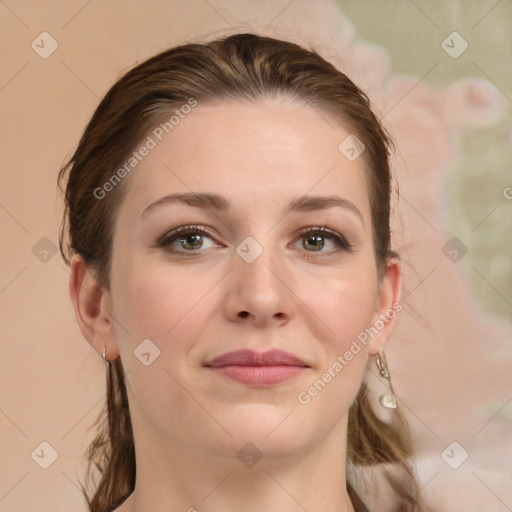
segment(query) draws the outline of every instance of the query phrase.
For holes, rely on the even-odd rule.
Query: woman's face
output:
[[[347,412],[361,384],[369,351],[374,354],[390,332],[388,327],[366,345],[357,339],[396,300],[397,270],[389,271],[381,284],[377,280],[368,194],[363,157],[355,158],[342,144],[351,131],[316,111],[291,101],[271,100],[252,104],[233,101],[198,105],[168,132],[156,130],[148,134],[155,144],[125,179],[127,188],[114,225],[110,298],[114,321],[107,347],[112,358],[118,349],[125,371],[136,442],[177,450],[234,456],[249,441],[267,458],[298,454],[328,439],[346,435]],[[275,349],[287,352],[303,362],[289,367],[290,361],[274,360],[259,368],[242,358],[207,366],[221,355],[242,350],[260,353]],[[172,194],[186,194],[190,201],[163,198]],[[172,230],[190,225],[194,226],[173,237]],[[308,390],[317,382],[317,392]],[[329,233],[317,232],[323,226]]]

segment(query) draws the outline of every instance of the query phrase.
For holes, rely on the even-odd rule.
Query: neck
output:
[[[291,512],[355,512],[346,489],[346,445],[346,421],[342,421],[340,427],[333,429],[317,445],[297,450],[291,455],[272,451],[270,443],[262,449],[263,455],[253,466],[246,466],[234,455],[226,457],[226,453],[236,454],[244,443],[239,440],[233,442],[233,449],[212,453],[200,449],[192,443],[170,443],[169,437],[147,436],[137,437],[142,425],[133,424],[136,450],[137,477],[134,492],[116,512],[140,512],[148,510],[155,512],[167,512],[171,510],[181,510],[185,512],[211,512],[221,510],[225,512],[259,512],[263,510],[270,512],[284,510]]]

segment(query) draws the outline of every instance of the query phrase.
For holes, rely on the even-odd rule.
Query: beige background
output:
[[[75,321],[67,289],[68,271],[55,249],[63,201],[56,191],[56,173],[70,155],[94,107],[116,78],[135,63],[161,49],[186,40],[250,28],[312,44],[349,73],[370,95],[399,146],[396,168],[401,194],[394,217],[395,244],[402,252],[406,266],[405,293],[408,303],[387,353],[397,396],[411,423],[417,445],[422,491],[440,511],[504,511],[512,509],[512,241],[512,160],[511,156],[512,130],[512,4],[509,0],[451,1],[290,0],[257,2],[226,0],[79,1],[39,2],[0,0],[0,34],[3,50],[0,72],[1,165],[0,216],[2,243],[0,274],[1,343],[0,374],[0,512],[85,511],[85,507],[77,482],[83,478],[83,454],[93,434],[89,430],[104,401],[104,367],[101,359],[82,338]],[[59,43],[56,51],[44,60],[30,47],[45,30]],[[458,58],[451,58],[441,44],[455,30],[470,44]],[[455,264],[441,250],[454,235],[469,249],[466,255]],[[59,455],[47,470],[38,465],[51,451],[40,444],[47,441]],[[468,459],[454,470],[440,456],[455,464],[467,451]],[[460,444],[453,451],[443,452],[454,441]]]

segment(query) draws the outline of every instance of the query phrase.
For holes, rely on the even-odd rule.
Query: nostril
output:
[[[245,318],[250,314],[246,311],[243,311],[239,313],[239,316],[243,317],[244,318]]]

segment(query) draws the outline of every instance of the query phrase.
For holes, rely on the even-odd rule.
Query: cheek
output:
[[[199,271],[196,275],[176,268],[166,267],[153,269],[146,263],[140,263],[118,268],[117,280],[118,288],[114,314],[130,333],[130,345],[139,343],[146,338],[153,340],[163,352],[172,341],[173,343],[173,350],[187,349],[187,339],[191,339],[208,317],[208,295],[215,286],[218,276]],[[173,340],[181,340],[178,345]],[[121,336],[127,336],[121,332]]]
[[[321,341],[323,345],[322,356],[311,388],[303,390],[306,394],[302,402],[298,396],[300,403],[314,400],[319,412],[330,403],[337,406],[330,412],[336,416],[347,409],[357,394],[366,369],[368,354],[365,337],[365,329],[370,326],[377,293],[377,284],[376,269],[370,265],[355,266],[324,279],[307,279],[301,292],[308,300],[310,325],[314,326],[312,330],[316,339]]]
[[[308,315],[317,327],[316,336],[321,340],[326,340],[327,349],[339,351],[344,349],[362,331],[369,325],[377,296],[377,281],[375,273],[370,266],[360,269],[352,267],[335,274],[314,279],[310,277],[302,280],[300,296],[306,298],[307,305],[311,310]]]
[[[143,416],[151,416],[159,409],[163,424],[173,425],[173,412],[180,408],[183,420],[186,425],[185,417],[191,411],[182,404],[187,398],[180,383],[188,380],[187,354],[200,335],[205,322],[209,322],[207,293],[217,281],[210,278],[206,279],[200,274],[195,278],[183,272],[150,268],[148,264],[132,264],[128,266],[119,266],[115,277],[117,285],[114,313],[117,319],[126,329],[116,326],[116,335],[134,410],[144,410]],[[143,353],[148,353],[149,364],[145,366]],[[147,343],[148,338],[157,348]]]
[[[309,317],[317,329],[314,336],[323,343],[322,357],[312,379],[297,395],[296,399],[305,413],[324,418],[325,425],[332,425],[343,417],[358,393],[368,363],[368,353],[364,338],[358,338],[370,324],[376,295],[376,280],[372,279],[372,275],[370,271],[364,273],[352,273],[344,278],[330,279],[328,286],[326,282],[319,286],[308,286],[311,308],[314,314],[309,313]]]

